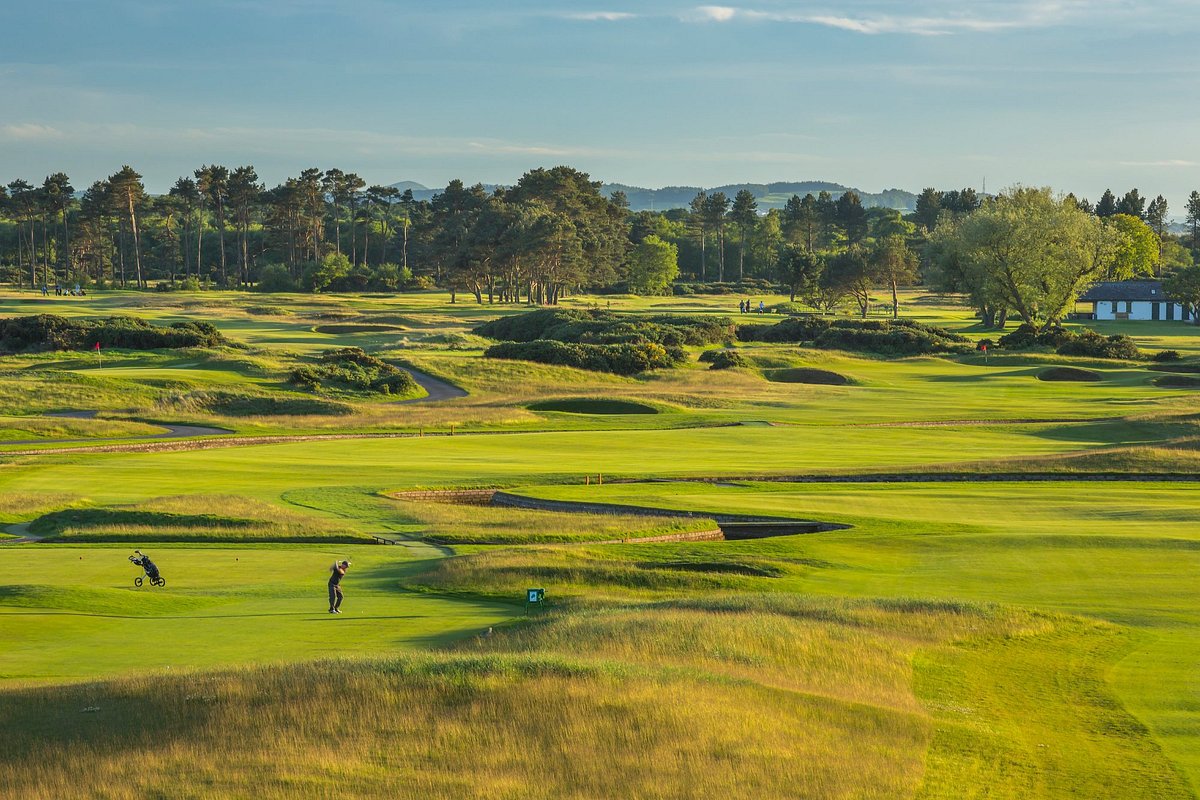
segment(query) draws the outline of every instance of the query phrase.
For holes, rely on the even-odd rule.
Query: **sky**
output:
[[[453,179],[509,184],[530,168],[568,163],[602,180],[650,187],[825,179],[867,190],[1046,185],[1095,199],[1107,188],[1165,195],[1177,217],[1189,192],[1200,187],[1200,61],[1195,55],[1200,16],[1198,0],[749,0],[747,6],[642,1],[412,0],[57,0],[47,3],[0,0],[5,46],[0,49],[0,182],[66,171],[78,189],[129,164],[144,175],[148,189],[159,193],[203,163],[252,164],[269,186],[308,167],[340,167],[376,184],[412,180],[436,188]]]

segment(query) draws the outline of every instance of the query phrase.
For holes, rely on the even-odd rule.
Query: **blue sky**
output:
[[[1200,188],[1200,60],[1195,57],[1200,7],[1194,0],[1043,0],[827,0],[823,2],[766,0],[738,6],[659,2],[320,0],[210,0],[203,2],[60,0],[47,4],[6,2],[5,46],[0,53],[0,180],[35,179],[62,168],[82,187],[129,162],[156,192],[202,163],[253,164],[270,185],[308,166],[354,170],[374,184],[412,179],[435,187],[452,178],[509,183],[530,167],[569,163],[602,180],[651,186],[824,178],[873,190],[896,187],[1039,184],[1097,197],[1105,187],[1166,195],[1176,216],[1188,191]]]

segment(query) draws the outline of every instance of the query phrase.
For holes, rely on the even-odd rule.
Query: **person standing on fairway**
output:
[[[330,601],[329,613],[334,614],[340,613],[340,608],[343,598],[343,593],[340,586],[340,582],[346,573],[350,565],[349,560],[344,560],[339,562],[335,562],[331,569],[331,575],[328,582],[329,603]]]

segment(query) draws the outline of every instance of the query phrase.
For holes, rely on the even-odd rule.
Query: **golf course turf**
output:
[[[1200,410],[1186,370],[1200,354],[1200,336],[1187,324],[1099,323],[1098,331],[1133,335],[1144,351],[1179,350],[1182,368],[1026,351],[895,358],[750,341],[736,348],[745,366],[710,372],[692,345],[686,364],[629,377],[481,356],[490,342],[471,330],[523,308],[450,302],[441,292],[389,296],[97,293],[52,306],[62,316],[210,321],[234,346],[164,351],[52,352],[0,356],[0,764],[0,797],[438,797],[1191,798],[1200,786],[1200,515]],[[296,367],[339,347],[356,347],[412,373],[426,395],[409,402],[332,383],[307,391],[287,381]],[[835,522],[841,529],[752,539],[651,541],[711,531],[723,515]],[[728,297],[615,298],[600,301],[617,313],[729,316]],[[473,504],[485,491],[439,503],[437,491],[477,489],[587,504],[586,513]],[[904,300],[919,320],[976,338],[986,336],[964,307]],[[342,615],[328,614],[325,582],[334,559],[350,559]],[[167,586],[134,586],[133,547],[151,555]],[[0,317],[45,312],[31,295],[0,294]],[[546,589],[540,606],[525,603],[532,587]],[[596,299],[578,296],[563,306],[589,309]]]

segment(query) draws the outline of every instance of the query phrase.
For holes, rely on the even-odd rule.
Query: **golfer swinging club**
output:
[[[340,606],[343,599],[343,594],[339,584],[350,566],[350,561],[346,560],[336,561],[331,568],[331,575],[328,582],[329,603],[330,601],[329,613],[334,614],[340,614]]]

